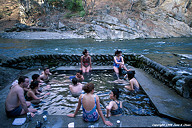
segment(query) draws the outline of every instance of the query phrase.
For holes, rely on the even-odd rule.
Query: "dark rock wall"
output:
[[[192,77],[178,74],[164,66],[151,60],[143,55],[135,54],[126,54],[124,55],[124,59],[125,63],[134,67],[140,68],[142,69],[149,74],[171,88],[173,88],[177,93],[186,98],[187,98],[191,97],[192,93],[191,92],[192,87],[191,86]],[[59,66],[76,66],[80,65],[80,59],[81,55],[65,55],[53,54],[51,55],[41,55],[25,56],[16,58],[8,59],[8,60],[1,63],[1,66],[6,67],[18,69],[37,69],[47,67],[51,67],[49,68],[53,69]],[[112,65],[113,63],[113,55],[91,55],[92,59],[92,65],[103,66]]]

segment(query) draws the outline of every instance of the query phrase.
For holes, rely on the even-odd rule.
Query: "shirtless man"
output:
[[[44,82],[49,80],[49,75],[51,75],[50,70],[49,72],[49,68],[45,68],[41,75],[40,74],[40,79],[44,81]]]
[[[5,107],[6,113],[8,117],[13,117],[25,114],[29,112],[30,112],[32,117],[34,116],[34,113],[32,113],[37,111],[36,109],[28,108],[27,109],[27,104],[24,97],[24,90],[23,88],[28,86],[29,84],[29,78],[25,76],[21,76],[18,80],[18,84],[14,84],[11,88],[6,99],[5,103]]]
[[[80,83],[78,83],[78,80],[75,76],[72,80],[73,85],[69,85],[69,88],[71,92],[72,96],[76,97],[80,95],[81,93],[82,95],[82,89],[83,85]]]

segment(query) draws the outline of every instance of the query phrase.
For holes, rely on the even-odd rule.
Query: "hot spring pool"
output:
[[[95,94],[99,95],[100,101],[100,105],[102,110],[104,114],[106,113],[105,109],[107,105],[108,105],[110,101],[109,96],[110,92],[113,87],[119,88],[121,92],[119,99],[123,102],[123,107],[124,115],[130,115],[147,116],[151,116],[156,114],[156,110],[152,105],[150,100],[143,90],[136,94],[130,94],[130,92],[126,89],[125,89],[123,84],[119,84],[108,82],[110,81],[114,81],[113,73],[112,72],[108,72],[102,71],[104,72],[89,73],[91,74],[87,76],[83,76],[86,78],[84,79],[83,84],[90,82],[94,83],[95,87]],[[37,110],[38,108],[38,113],[42,114],[40,113],[48,112],[49,115],[66,115],[74,112],[78,103],[78,98],[73,97],[70,93],[69,88],[69,84],[72,84],[68,77],[73,75],[74,77],[75,73],[61,74],[57,72],[50,77],[49,85],[50,84],[51,85],[51,89],[49,91],[51,94],[47,97],[43,99],[41,103],[38,104],[40,105],[34,106]],[[81,115],[82,114],[82,110],[81,108],[77,115]]]

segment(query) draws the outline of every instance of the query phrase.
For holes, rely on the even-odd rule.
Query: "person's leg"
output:
[[[31,103],[32,102],[26,101],[27,107],[30,107]]]
[[[118,79],[119,79],[119,69],[117,67],[113,66],[113,68],[115,72]]]
[[[86,71],[86,69],[83,65],[82,67],[82,72],[85,73]]]
[[[85,71],[86,72],[88,73],[90,70],[90,66],[88,66]]]

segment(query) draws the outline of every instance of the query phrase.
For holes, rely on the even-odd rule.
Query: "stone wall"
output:
[[[177,74],[175,72],[160,64],[151,60],[143,55],[135,54],[124,54],[124,60],[127,64],[132,66],[135,67],[143,69],[146,72],[151,75],[155,78],[162,82],[166,85],[174,89],[177,93],[186,98],[188,98],[192,96],[191,90],[192,88],[191,86],[192,76],[183,75]],[[5,67],[8,67],[18,69],[37,69],[47,67],[53,68],[53,69],[59,66],[80,66],[80,59],[81,55],[69,55],[61,54],[63,55],[57,54],[54,54],[50,55],[40,55],[26,56],[10,59],[6,61],[4,61],[1,65]],[[102,66],[113,65],[113,55],[91,55],[92,59],[92,65]]]

